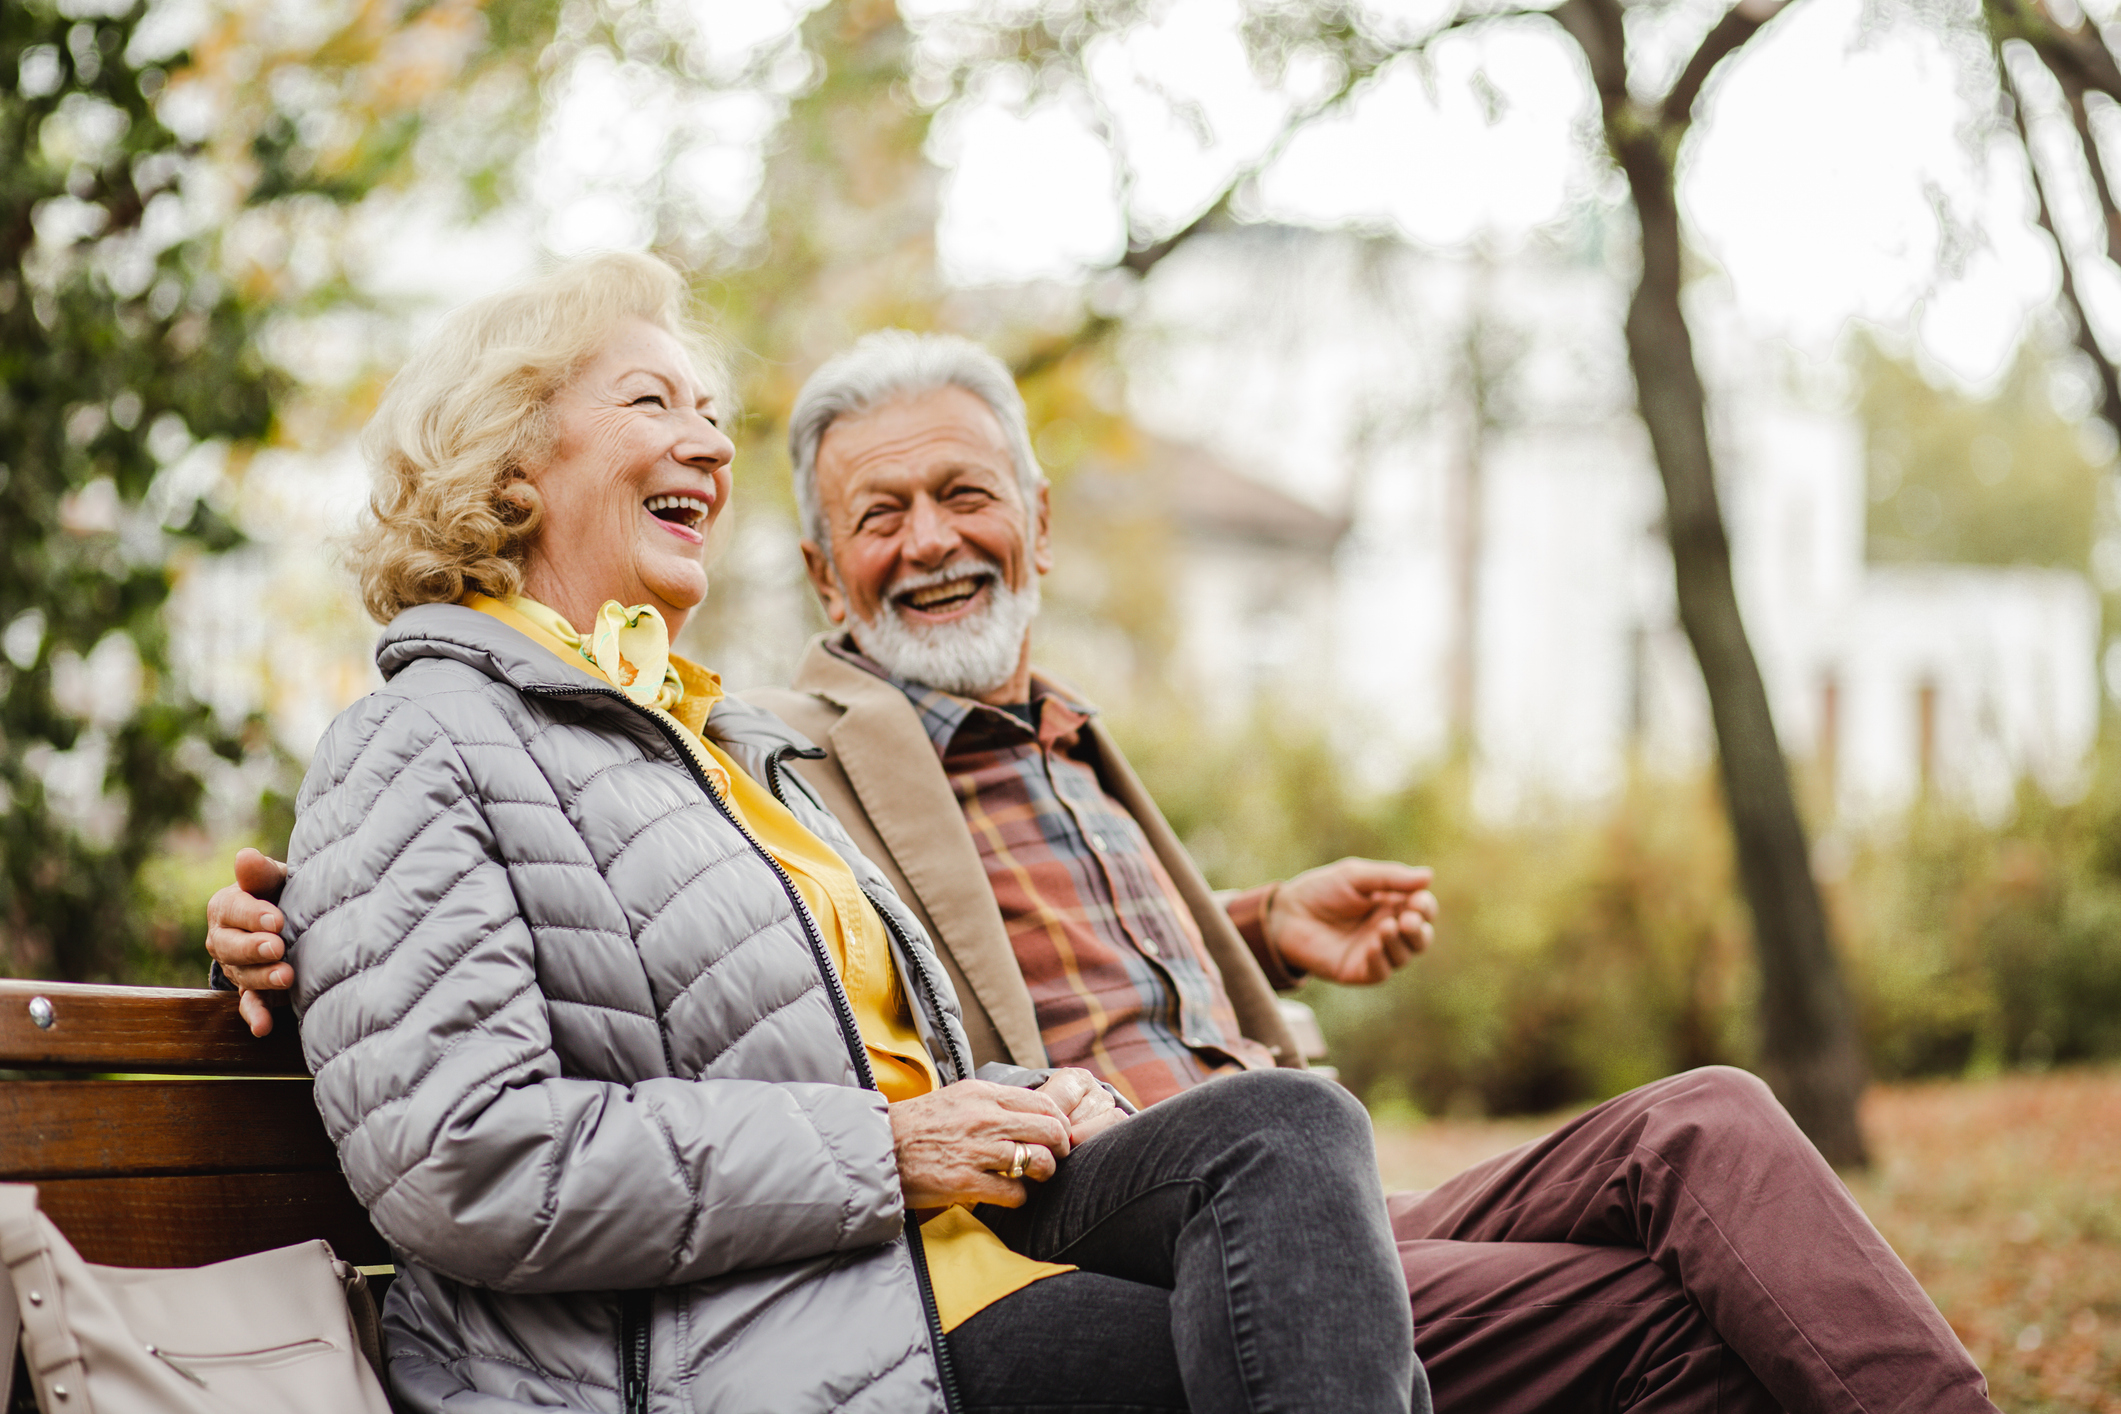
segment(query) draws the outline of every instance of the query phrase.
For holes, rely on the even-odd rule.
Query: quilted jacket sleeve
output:
[[[564,1077],[554,1053],[531,940],[488,816],[455,743],[420,704],[385,693],[369,697],[340,717],[319,747],[301,794],[284,898],[305,1050],[323,1115],[351,1184],[380,1232],[408,1258],[456,1280],[509,1291],[595,1290],[673,1284],[880,1243],[901,1230],[901,1196],[883,1098],[845,1085],[650,1078],[629,1085]]]

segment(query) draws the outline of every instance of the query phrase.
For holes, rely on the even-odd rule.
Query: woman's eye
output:
[[[631,405],[636,407],[647,403],[661,409],[666,406],[665,400],[660,395],[648,394],[635,398]]]

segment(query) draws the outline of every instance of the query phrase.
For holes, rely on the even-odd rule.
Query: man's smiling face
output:
[[[865,628],[918,642],[941,643],[990,631],[1013,595],[1029,594],[1050,566],[1047,499],[1041,487],[1036,505],[1027,509],[1001,424],[986,403],[969,391],[951,386],[906,396],[833,421],[819,444],[815,483],[830,541],[829,552],[812,543],[803,546],[812,580],[833,623],[853,621],[860,639]],[[1021,701],[1028,622],[1018,631],[1017,662],[1008,682],[973,685],[972,695]]]

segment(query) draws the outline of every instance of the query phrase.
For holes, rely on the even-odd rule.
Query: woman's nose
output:
[[[673,457],[677,460],[710,472],[731,461],[734,454],[734,444],[720,428],[703,416],[695,416],[686,434],[673,450]]]

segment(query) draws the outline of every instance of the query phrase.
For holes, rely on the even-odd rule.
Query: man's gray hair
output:
[[[949,387],[960,387],[981,399],[994,413],[1009,448],[1028,517],[1035,517],[1037,492],[1044,479],[1029,439],[1024,403],[1006,366],[990,352],[964,337],[888,329],[870,333],[819,367],[801,388],[790,416],[789,437],[794,493],[804,536],[829,552],[829,532],[817,491],[816,460],[825,432],[839,417],[863,413],[894,399]]]

